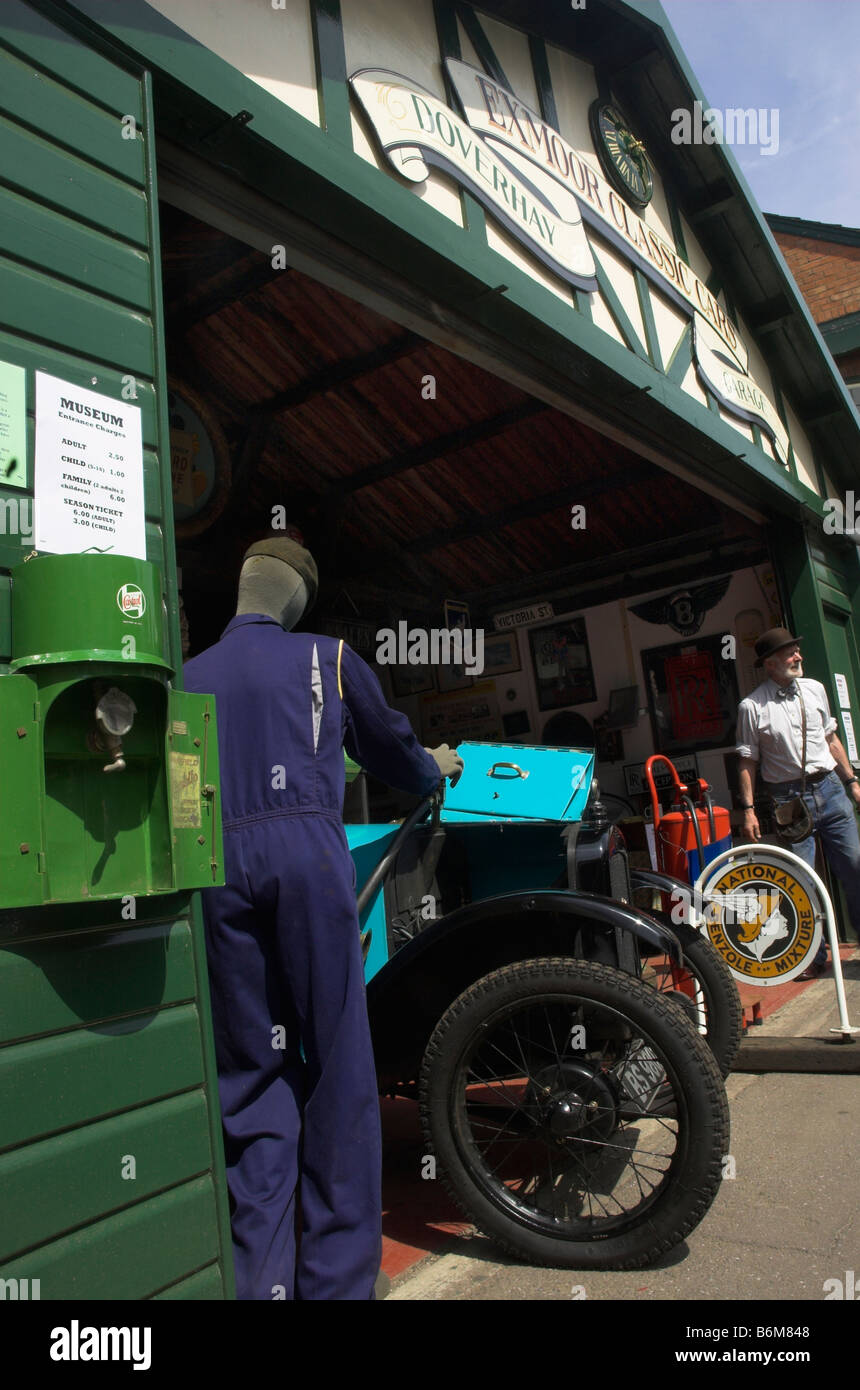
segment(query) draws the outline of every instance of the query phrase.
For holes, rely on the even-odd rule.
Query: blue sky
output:
[[[860,0],[661,0],[664,9],[710,105],[720,110],[737,107],[779,112],[778,150],[770,156],[751,145],[735,145],[733,152],[756,199],[763,211],[858,227],[860,221]]]

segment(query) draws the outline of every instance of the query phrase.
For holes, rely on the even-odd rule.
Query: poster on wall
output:
[[[210,526],[222,512],[230,496],[231,466],[229,449],[222,429],[214,411],[203,398],[186,383],[170,375],[168,379],[168,400],[174,521],[177,536],[182,539],[199,534]]]
[[[851,702],[847,682],[846,675],[839,673],[834,673],[834,677],[840,710],[850,709]]]
[[[367,661],[373,662],[377,646],[376,635],[378,625],[357,619],[351,621],[332,618],[324,621],[319,629],[326,634],[343,641]]]
[[[596,755],[599,762],[616,762],[624,759],[624,753],[623,736],[621,731],[595,725]]]
[[[26,488],[28,484],[27,467],[26,381],[26,372],[24,368],[12,363],[0,362],[0,482],[4,488]]]
[[[462,741],[487,741],[502,740],[503,728],[494,681],[488,680],[475,683],[467,692],[452,692],[441,694],[425,695],[421,700],[423,737],[430,747],[446,742],[453,746]]]
[[[109,553],[146,559],[141,413],[140,407],[56,378],[43,372],[36,372],[35,508],[34,548],[51,553]]]
[[[767,610],[767,621],[766,626],[772,627],[781,625],[783,621],[782,607],[773,567],[768,563],[755,568],[754,572],[765,602]]]
[[[844,727],[845,737],[845,746],[849,759],[852,763],[856,761],[858,754],[857,745],[851,712],[847,709],[843,708],[841,712]]]
[[[737,653],[738,676],[741,696],[746,698],[761,682],[761,670],[755,664],[755,644],[767,626],[761,608],[749,608],[740,611],[735,616],[733,627],[738,644]]]
[[[390,667],[393,696],[399,699],[406,698],[424,692],[434,690],[433,669],[428,666],[408,666],[404,665]]]
[[[540,710],[550,710],[594,702],[597,698],[584,618],[580,616],[555,623],[549,626],[528,630]]]
[[[656,750],[670,755],[726,746],[734,742],[739,693],[734,661],[723,658],[723,635],[713,635],[689,643],[683,642],[642,651],[642,661]]]
[[[645,777],[645,762],[623,766],[627,795],[643,795],[650,791]],[[699,777],[698,763],[695,756],[681,755],[673,760],[680,780],[689,785]],[[665,764],[657,763],[652,770],[652,777],[658,793],[674,787],[674,781]]]

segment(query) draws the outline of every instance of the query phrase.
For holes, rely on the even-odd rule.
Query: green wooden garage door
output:
[[[835,538],[782,521],[771,529],[771,547],[779,563],[789,608],[786,616],[804,640],[805,670],[825,685],[832,709],[840,724],[839,733],[844,743],[846,730],[839,711],[839,701],[835,674],[845,675],[853,719],[860,732],[860,656],[857,649],[860,632],[860,552],[848,538]]]
[[[233,1293],[203,944],[198,906],[188,895],[137,901],[135,920],[123,921],[120,902],[35,910],[4,910],[0,883],[0,1280],[0,1296],[50,1299],[179,1297],[222,1298]],[[180,663],[170,489],[167,440],[151,102],[147,73],[130,71],[31,5],[7,0],[0,6],[0,361],[26,369],[27,455],[0,483],[0,681],[8,671],[10,652],[9,570],[32,550],[34,373],[39,370],[118,399],[134,391],[143,414],[147,558],[163,570],[172,662]]]

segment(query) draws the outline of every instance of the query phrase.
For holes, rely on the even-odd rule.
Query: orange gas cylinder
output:
[[[705,801],[706,805],[693,805],[687,785],[681,782],[675,767],[665,755],[655,754],[648,759],[645,766],[645,778],[650,790],[658,867],[665,873],[688,882],[695,882],[704,866],[724,850],[731,847],[729,811],[725,808],[711,806],[708,783],[698,778],[694,790],[698,803]],[[670,811],[663,815],[651,768],[658,761],[667,765],[674,781],[674,801]]]
[[[672,810],[660,819],[656,832],[658,863],[662,871],[674,877],[689,881],[688,855],[698,850],[695,831],[689,811],[685,810]],[[696,813],[703,844],[708,830],[707,813],[697,808]]]

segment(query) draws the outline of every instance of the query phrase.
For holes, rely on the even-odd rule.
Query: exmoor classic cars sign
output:
[[[431,164],[452,175],[467,188],[550,269],[578,288],[591,291],[597,288],[596,269],[577,200],[534,165],[520,170],[428,90],[384,70],[366,69],[353,74],[349,81],[368,116],[385,153],[398,173],[415,183],[425,182]]]
[[[729,413],[757,424],[768,434],[780,463],[788,464],[788,436],[773,405],[748,375],[749,353],[730,317],[703,283],[659,232],[645,223],[582,151],[575,149],[537,113],[487,74],[459,60],[446,59],[446,67],[465,119],[425,88],[390,70],[364,68],[355,72],[348,80],[395,172],[415,183],[425,182],[431,165],[449,174],[472,193],[540,262],[573,286],[589,293],[598,289],[597,268],[584,224],[588,223],[643,272],[674,304],[693,317],[693,344],[699,375]]]

